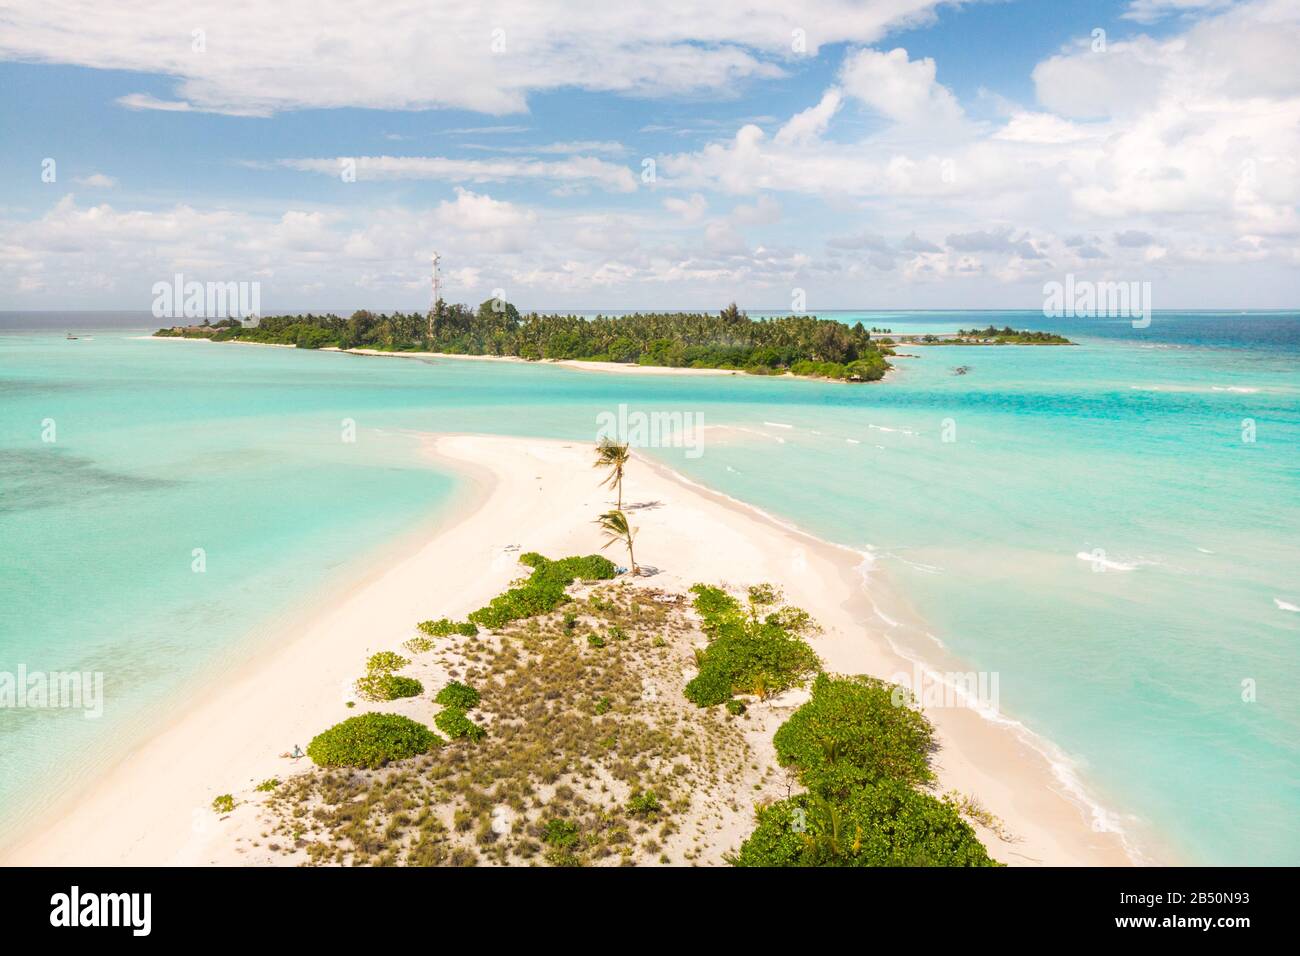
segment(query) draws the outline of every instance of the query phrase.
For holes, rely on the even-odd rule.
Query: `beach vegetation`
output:
[[[731,862],[745,867],[834,866],[958,866],[998,866],[954,806],[895,779],[889,779],[853,789],[840,801],[811,793],[801,794],[757,810],[757,826]]]
[[[856,788],[885,779],[895,779],[910,784],[926,783],[933,777],[928,762],[933,743],[933,727],[920,711],[895,701],[894,685],[869,677],[834,677],[823,674],[814,679],[811,697],[777,731],[774,740],[779,763],[796,771],[802,784],[814,793],[840,799]]]
[[[368,659],[366,675],[356,681],[354,686],[359,696],[366,700],[377,701],[389,701],[397,699],[417,696],[423,693],[423,685],[416,679],[398,675],[392,672],[409,665],[410,661],[395,652],[383,651],[373,655]]]
[[[263,781],[256,786],[255,790],[259,792],[273,792],[280,784],[279,779],[273,777]]]
[[[701,708],[724,703],[737,694],[752,694],[762,699],[795,686],[820,669],[819,658],[798,632],[788,629],[783,622],[790,619],[800,623],[808,619],[806,614],[783,614],[778,610],[761,617],[761,612],[781,600],[780,592],[768,585],[757,586],[749,591],[750,609],[743,608],[738,600],[718,587],[698,584],[690,589],[695,596],[693,606],[700,616],[703,630],[711,639],[707,646],[694,650],[699,673],[686,686],[684,694]]]
[[[438,692],[435,698],[436,703],[446,706],[459,708],[464,711],[472,710],[479,705],[481,698],[479,692],[470,686],[453,680]]]
[[[606,580],[614,577],[616,569],[612,562],[601,556],[570,557],[553,561],[535,552],[528,552],[520,556],[520,562],[534,569],[527,580],[492,599],[487,606],[470,613],[469,618],[471,622],[489,629],[497,629],[514,620],[529,618],[551,611],[569,599],[565,589],[578,580],[587,581]]]
[[[436,715],[434,720],[435,726],[451,739],[468,739],[472,741],[478,741],[486,737],[486,731],[469,719],[464,709],[456,706],[447,706]]]
[[[214,798],[211,805],[215,813],[224,815],[232,812],[235,807],[235,801],[233,795],[229,794],[222,794]]]
[[[316,736],[308,745],[306,753],[315,764],[322,767],[349,767],[374,769],[396,761],[427,753],[445,741],[422,724],[401,715],[379,713],[370,713],[349,718]]]
[[[433,637],[443,637],[453,635],[470,636],[476,636],[478,632],[478,626],[471,621],[456,622],[446,618],[435,620],[429,620],[418,623],[417,627],[426,634]]]

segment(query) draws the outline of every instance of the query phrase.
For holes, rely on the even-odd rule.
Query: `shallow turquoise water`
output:
[[[999,672],[1002,710],[1049,738],[1076,761],[1091,793],[1136,831],[1151,827],[1189,861],[1300,863],[1299,615],[1278,605],[1300,606],[1300,467],[1300,319],[1293,315],[1158,315],[1150,330],[990,313],[855,313],[838,317],[919,330],[992,322],[1060,329],[1083,343],[1079,348],[915,348],[888,383],[860,387],[755,378],[625,378],[537,366],[370,358],[282,349],[139,340],[116,330],[71,343],[48,333],[0,334],[0,668],[104,670],[109,700],[103,721],[52,711],[0,711],[0,810],[64,785],[69,767],[92,771],[145,728],[150,706],[199,680],[217,679],[256,648],[257,625],[357,573],[355,559],[434,515],[451,499],[452,483],[419,464],[407,430],[450,430],[592,439],[596,413],[618,407],[700,412],[709,428],[702,458],[654,452],[690,476],[838,542],[871,553],[926,622],[925,630],[975,668]],[[206,549],[206,573],[191,570],[193,548]],[[344,419],[356,421],[356,443],[341,441]],[[1255,680],[1257,700],[1242,702],[1242,680]],[[42,442],[43,420],[55,421],[57,442]],[[1255,442],[1242,441],[1244,418],[1255,421]]]

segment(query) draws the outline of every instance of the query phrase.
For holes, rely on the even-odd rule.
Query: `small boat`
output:
[[[76,340],[79,336],[74,335],[70,332],[67,332],[65,336],[66,340]]]

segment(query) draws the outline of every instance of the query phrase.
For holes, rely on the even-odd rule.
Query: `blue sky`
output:
[[[442,252],[449,298],[477,302],[499,289],[526,309],[716,307],[734,298],[750,309],[785,308],[802,289],[810,308],[1038,308],[1044,282],[1076,277],[1152,281],[1156,307],[1296,305],[1300,72],[1293,54],[1300,32],[1295,3],[1180,0],[933,3],[929,0],[749,4],[697,14],[670,4],[585,15],[572,5],[500,1],[465,9],[430,2],[410,19],[356,16],[355,4],[287,3],[261,14],[205,2],[170,4],[165,19],[144,1],[70,13],[19,1],[0,15],[0,169],[0,308],[149,308],[152,284],[179,272],[199,281],[259,281],[265,310],[426,307],[428,252]],[[353,161],[355,182],[339,175]]]

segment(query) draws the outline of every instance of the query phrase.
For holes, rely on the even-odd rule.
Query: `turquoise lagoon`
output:
[[[941,647],[969,668],[999,673],[1001,711],[1034,732],[1135,844],[1189,863],[1300,864],[1300,455],[1300,317],[1293,313],[1159,313],[1145,331],[1121,321],[1047,320],[1034,313],[837,313],[838,318],[913,332],[1002,323],[1061,331],[1082,343],[1076,348],[910,347],[887,382],[862,387],[764,378],[611,376],[538,365],[373,358],[275,348],[148,340],[119,327],[132,317],[44,319],[46,331],[14,331],[22,317],[0,317],[0,440],[0,671],[103,671],[108,701],[100,721],[67,711],[0,709],[0,843],[38,809],[100,771],[204,685],[224,678],[259,651],[282,624],[342,588],[452,507],[458,485],[421,462],[411,431],[475,431],[591,440],[599,412],[618,408],[698,412],[711,427],[698,460],[669,448],[650,452],[691,478],[868,556],[869,573],[886,578],[923,624],[890,633],[903,652],[925,656]],[[96,325],[90,337],[68,342],[62,330]],[[346,419],[356,422],[356,443],[340,440]],[[194,572],[194,549],[202,547],[206,571]]]

